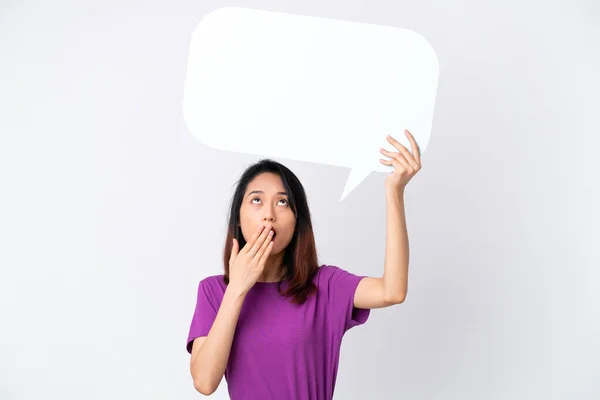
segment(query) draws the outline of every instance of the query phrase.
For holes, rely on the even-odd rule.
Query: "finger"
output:
[[[254,257],[257,258],[262,259],[262,257],[264,253],[270,244],[271,244],[273,235],[273,231],[271,231],[267,237],[267,240],[264,241],[262,245],[257,252]]]
[[[266,249],[259,260],[258,265],[261,269],[263,268],[274,246],[274,242],[271,240],[267,246]]]
[[[402,169],[406,170],[407,167],[400,164],[396,159],[393,158],[389,160],[380,159],[381,162],[385,165],[386,165],[394,167],[394,171],[390,172],[393,173],[397,170],[395,169]]]
[[[246,244],[242,250],[242,251],[247,253],[254,245],[262,233],[265,226],[266,225],[262,224],[252,237]]]
[[[392,166],[392,167],[394,166],[390,160],[384,159],[380,159],[380,162],[385,165],[388,166]]]
[[[383,154],[395,160],[401,165],[402,165],[406,168],[409,169],[409,164],[402,154],[397,153],[388,151],[382,148],[380,151]]]
[[[411,167],[415,169],[418,169],[418,165],[408,149],[403,145],[399,142],[390,136],[388,135],[387,139],[394,147],[398,149],[400,153],[404,156],[404,158]]]
[[[415,160],[419,167],[421,166],[421,159],[420,150],[418,145],[411,132],[407,129],[405,129],[405,131],[406,135],[411,143],[412,153]]]
[[[229,258],[230,263],[234,261],[237,256],[239,249],[237,241],[234,237],[233,239],[233,243],[231,251],[230,260]]]
[[[248,254],[253,258],[263,244],[267,237],[272,234],[272,229],[271,231],[270,226],[266,226],[256,241],[252,246],[248,252]]]

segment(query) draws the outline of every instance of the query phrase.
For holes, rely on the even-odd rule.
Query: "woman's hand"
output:
[[[273,247],[272,237],[273,233],[270,225],[264,226],[263,224],[259,229],[247,243],[241,251],[239,251],[239,243],[234,237],[233,241],[233,245],[229,262],[229,285],[241,295],[246,295],[256,282],[263,272],[266,261],[270,254]]]
[[[407,130],[404,131],[411,144],[412,153],[403,145],[389,135],[387,137],[388,142],[394,146],[400,152],[391,152],[381,148],[380,153],[391,158],[389,160],[381,159],[380,162],[387,166],[394,166],[394,171],[386,179],[386,188],[390,189],[396,192],[402,192],[408,183],[421,168],[420,152],[417,144],[411,133]]]

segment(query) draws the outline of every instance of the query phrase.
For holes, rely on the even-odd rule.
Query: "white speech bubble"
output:
[[[381,165],[379,148],[398,151],[384,139],[389,134],[410,149],[410,143],[402,131],[410,129],[424,155],[430,136],[439,72],[437,57],[433,49],[421,35],[406,29],[235,7],[224,7],[211,12],[198,25],[191,39],[183,102],[183,117],[190,131],[200,142],[215,149],[349,167],[351,170],[340,200],[342,200],[373,171],[390,172],[392,167]]]

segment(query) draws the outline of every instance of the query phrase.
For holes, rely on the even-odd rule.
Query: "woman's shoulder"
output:
[[[340,267],[335,265],[323,264],[317,270],[314,281],[317,285],[326,283],[336,279],[339,276],[348,272]]]
[[[319,267],[316,275],[315,273],[315,282],[317,286],[330,288],[339,286],[340,285],[353,284],[361,280],[363,277],[359,275],[356,275],[340,266],[324,264]]]
[[[341,272],[345,272],[343,269],[336,265],[322,264],[318,269],[316,275],[320,277],[326,277],[334,275]]]
[[[218,286],[225,285],[224,279],[224,275],[222,274],[218,274],[220,275],[210,275],[206,276],[199,281],[199,285],[207,285],[211,286],[216,285]]]
[[[224,280],[224,274],[214,275],[207,276],[200,280],[198,284],[198,292],[202,293],[206,296],[216,298],[222,297],[226,289],[226,284]]]

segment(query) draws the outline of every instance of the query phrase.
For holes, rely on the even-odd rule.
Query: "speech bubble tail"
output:
[[[351,169],[350,173],[346,182],[340,201],[343,201],[345,197],[361,183],[371,172],[371,170],[357,169]]]

